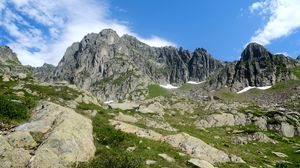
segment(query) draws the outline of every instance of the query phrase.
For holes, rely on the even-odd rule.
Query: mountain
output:
[[[239,61],[232,63],[228,63],[222,71],[218,74],[216,78],[211,80],[210,84],[218,88],[222,87],[226,85],[235,91],[241,90],[248,86],[254,86],[258,87],[265,86],[270,86],[274,85],[279,82],[284,81],[290,80],[297,79],[293,74],[289,68],[297,66],[297,61],[291,58],[287,57],[283,55],[275,55],[271,53],[265,48],[261,45],[256,43],[249,43],[245,49],[242,53]]]
[[[147,95],[147,86],[152,83],[180,85],[190,80],[197,81],[204,81],[219,69],[223,68],[223,63],[215,59],[204,49],[196,49],[193,53],[181,48],[177,49],[173,47],[165,47],[159,48],[151,47],[139,41],[134,37],[127,35],[119,37],[116,32],[110,29],[106,29],[97,34],[94,33],[86,35],[81,42],[74,43],[67,50],[63,58],[58,65],[54,73],[54,80],[66,80],[79,87],[90,91],[96,95],[98,99],[104,101],[114,99],[121,100],[126,98],[134,100]]]
[[[17,57],[17,55],[7,46],[0,46],[0,63],[3,64],[7,64],[12,63],[17,64],[21,64]]]

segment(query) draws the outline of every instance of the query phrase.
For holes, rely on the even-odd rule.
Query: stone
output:
[[[31,156],[28,151],[25,150],[21,148],[14,148],[16,149],[9,150],[2,154],[2,157],[0,157],[0,168],[25,168],[29,162],[31,157]]]
[[[294,126],[290,125],[289,123],[283,122],[281,123],[281,127],[280,131],[284,136],[289,137],[293,137],[295,134],[295,130]]]
[[[69,108],[66,108],[56,104],[48,102],[41,102],[35,110],[33,118],[37,121],[52,121],[51,132],[47,132],[47,140],[44,142],[36,149],[34,158],[31,160],[30,165],[31,168],[53,167],[53,168],[60,167],[65,167],[76,162],[85,162],[91,159],[94,155],[96,149],[93,142],[92,128],[92,124],[91,120],[77,113],[73,110]]]
[[[146,160],[146,165],[152,165],[156,163],[158,161],[150,160]]]
[[[169,162],[175,162],[175,159],[164,153],[160,154],[157,155],[159,156],[165,160]]]
[[[162,105],[158,102],[153,102],[155,103],[152,103],[146,106],[145,105],[141,105],[138,110],[143,113],[155,113],[160,115],[164,115],[164,106]]]
[[[131,152],[132,152],[137,148],[135,147],[128,147],[126,150],[126,151]]]
[[[210,163],[204,160],[195,159],[192,159],[188,160],[188,163],[192,164],[192,165],[197,167],[200,168],[214,168],[214,166]]]
[[[164,141],[174,147],[183,151],[193,157],[199,159],[205,160],[211,163],[216,163],[216,162],[220,163],[225,162],[238,162],[243,163],[245,162],[241,159],[236,159],[235,157],[233,161],[230,156],[224,152],[213,147],[207,144],[201,140],[195,137],[189,135],[185,133],[180,133],[173,135],[169,135],[164,138]]]
[[[7,141],[7,140],[4,136],[0,135],[0,155],[1,155],[5,152],[9,150],[12,150],[13,148]]]
[[[138,119],[135,117],[128,115],[126,115],[121,112],[116,116],[113,118],[116,120],[130,123],[134,123],[138,122]]]
[[[170,124],[165,121],[161,121],[148,118],[144,118],[143,120],[146,126],[152,128],[162,129],[167,131],[174,132],[178,130],[172,127],[171,126]]]
[[[289,157],[285,154],[280,152],[271,152],[278,157],[284,158]]]
[[[17,131],[12,133],[7,136],[7,139],[10,145],[16,148],[24,148],[28,149],[33,148],[37,146],[37,144],[29,132],[25,131]]]
[[[110,120],[110,124],[114,126],[117,129],[127,133],[131,133],[137,135],[139,137],[141,137],[153,140],[159,141],[163,139],[163,135],[156,132],[148,129],[144,129],[136,126],[119,121],[114,120]]]
[[[254,119],[254,124],[260,129],[264,131],[268,130],[267,129],[267,119],[264,117],[254,117],[253,121]]]
[[[134,110],[138,108],[139,106],[138,104],[131,102],[126,102],[122,103],[111,103],[107,105],[112,109],[128,110]]]
[[[256,132],[256,133],[244,136],[236,136],[232,137],[232,142],[236,144],[248,144],[248,142],[252,141],[256,141],[266,143],[271,143],[275,144],[278,143],[278,142],[268,137],[268,136],[261,132]]]
[[[201,120],[197,120],[195,123],[196,126],[202,128],[200,127],[206,128],[213,127],[230,126],[234,126],[235,124],[235,120],[234,115],[227,113],[222,113],[220,114],[213,114],[208,116]]]

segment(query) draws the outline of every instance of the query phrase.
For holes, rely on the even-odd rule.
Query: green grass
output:
[[[169,92],[167,92],[169,91],[163,88],[158,85],[149,85],[148,88],[148,93],[149,91],[147,98],[153,98],[161,96],[167,96],[171,93]]]
[[[3,95],[0,95],[0,119],[6,123],[10,124],[13,123],[19,123],[25,121],[27,121],[30,117],[31,115],[29,110],[26,106],[26,104],[21,103],[23,102],[18,102],[14,101],[8,97]]]
[[[290,68],[291,72],[299,79],[300,79],[300,66],[295,66],[297,67]]]
[[[50,97],[54,101],[59,99],[60,98],[64,100],[73,100],[77,98],[80,94],[81,93],[77,91],[66,86],[44,86],[32,84],[26,84],[25,87],[28,88],[33,91],[38,93],[40,98],[42,99],[46,99]]]
[[[87,104],[82,102],[83,103],[78,104],[78,106],[76,108],[79,110],[102,110],[102,107],[99,106],[95,104],[91,103]]]
[[[182,85],[179,89],[182,91],[188,90],[192,88],[194,86],[192,84],[186,83]]]
[[[176,168],[179,167],[188,167],[185,162],[189,159],[185,156],[181,156],[177,153],[180,152],[169,145],[165,143],[146,139],[140,138],[133,134],[128,134],[115,129],[110,125],[109,125],[108,121],[112,116],[108,113],[115,113],[119,112],[118,110],[104,109],[99,111],[99,112],[93,120],[93,130],[96,148],[96,153],[94,159],[87,163],[82,163],[77,167],[84,168],[142,168],[155,167],[153,168],[168,167]],[[165,153],[174,158],[176,161],[172,163],[169,163],[157,155],[161,153]],[[158,162],[153,165],[149,166],[145,164],[145,160],[154,160]],[[129,147],[135,147],[136,149],[132,152],[125,151]],[[126,113],[125,111],[122,112]]]

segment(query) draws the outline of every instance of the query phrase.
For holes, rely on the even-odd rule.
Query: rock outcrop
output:
[[[86,118],[72,110],[50,102],[41,102],[35,110],[33,114],[33,118],[31,122],[18,126],[13,133],[3,136],[0,135],[0,156],[1,154],[0,165],[4,165],[4,167],[20,167],[41,168],[45,167],[54,168],[60,168],[69,166],[77,162],[84,162],[89,160],[94,156],[95,148],[93,141],[92,128],[92,124],[90,119]],[[39,138],[41,142],[38,141]]]
[[[291,58],[287,57],[283,55],[275,55],[271,53],[265,48],[261,45],[256,43],[250,43],[243,52],[239,61],[234,63],[228,63],[222,71],[214,78],[210,82],[210,84],[217,88],[225,86],[225,85],[230,86],[233,91],[238,91],[248,86],[254,86],[258,87],[265,86],[271,86],[281,81],[285,81],[293,79],[297,79],[295,77],[289,69],[289,67],[293,67],[297,65],[297,61]]]

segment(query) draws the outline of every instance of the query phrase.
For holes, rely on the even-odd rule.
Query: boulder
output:
[[[170,135],[165,137],[164,140],[166,142],[172,146],[183,151],[193,157],[199,159],[205,160],[211,163],[222,162],[232,162],[245,163],[242,159],[235,156],[230,156],[224,152],[213,147],[207,144],[201,140],[195,137],[189,135],[185,133],[178,133],[180,134]]]
[[[37,146],[37,144],[29,132],[25,131],[17,131],[12,133],[7,136],[7,139],[10,145],[16,148],[26,148],[28,149],[33,148]]]
[[[214,168],[214,166],[210,163],[204,160],[196,159],[191,159],[187,161],[189,162],[187,163],[191,163],[190,164],[199,168]]]
[[[110,124],[114,126],[117,129],[127,133],[131,133],[137,135],[139,137],[141,137],[149,139],[158,141],[163,139],[163,135],[156,132],[148,129],[144,129],[136,126],[119,121],[114,120],[110,120]]]
[[[29,152],[21,148],[14,148],[16,149],[9,150],[2,154],[2,155],[0,158],[0,168],[25,168],[28,164],[30,160],[31,156]]]
[[[162,105],[158,102],[153,102],[155,103],[152,103],[148,105],[141,105],[138,110],[143,113],[155,113],[160,115],[164,115],[164,106]]]
[[[266,117],[254,117],[253,120],[254,120],[254,124],[260,129],[264,131],[268,130],[267,129],[267,121]]]
[[[196,120],[195,124],[197,127],[204,128],[214,127],[229,126],[234,126],[235,124],[235,119],[233,114],[227,113],[223,113],[219,114],[213,114],[208,116],[204,119],[198,120]]]
[[[139,105],[135,103],[131,102],[125,102],[123,103],[112,103],[108,104],[109,108],[113,109],[128,110],[133,110],[138,109]]]
[[[156,163],[158,161],[150,160],[146,160],[146,165],[152,165]]]
[[[289,124],[290,123],[282,122],[281,125],[280,131],[284,136],[289,137],[293,137],[295,134],[295,130],[294,126]]]
[[[159,156],[165,160],[169,162],[175,162],[175,159],[164,153],[160,154],[157,155]]]
[[[126,122],[130,123],[134,123],[138,122],[138,119],[132,116],[128,115],[126,115],[120,112],[117,116],[114,117],[115,120]]]
[[[0,135],[0,155],[9,150],[12,150],[13,148],[7,141],[7,140],[4,136]]]
[[[283,158],[289,157],[285,154],[280,152],[273,152],[275,151],[271,152],[278,157]]]
[[[61,167],[65,167],[76,162],[84,162],[90,160],[94,155],[95,151],[95,147],[93,141],[92,128],[92,124],[91,120],[77,113],[73,110],[69,108],[66,108],[56,104],[48,102],[42,102],[36,109],[34,119],[42,121],[53,121],[51,127],[51,132],[47,132],[47,139],[39,146],[35,152],[35,156],[31,159],[30,166],[32,168],[38,168],[47,167],[52,168]]]
[[[250,135],[242,136],[236,136],[232,137],[232,142],[236,144],[248,144],[248,142],[252,141],[256,141],[266,143],[271,143],[275,144],[278,142],[274,140],[268,137],[268,136],[261,132],[257,132],[255,133]]]

